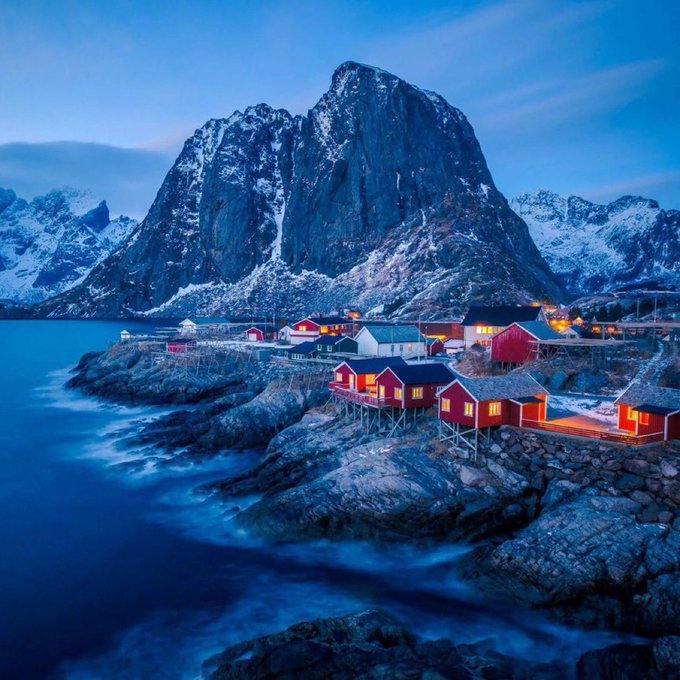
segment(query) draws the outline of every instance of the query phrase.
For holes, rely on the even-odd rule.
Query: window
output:
[[[321,334],[326,334],[330,331],[329,330],[328,326],[321,326],[320,331]]]
[[[639,415],[639,423],[642,425],[648,425],[649,423],[649,414],[645,412],[640,412]]]
[[[423,387],[413,387],[412,390],[412,398],[415,399],[422,399],[423,397]]]
[[[394,391],[394,398],[398,400],[401,400],[402,398],[402,389],[400,388],[395,388]]]
[[[501,411],[501,403],[499,402],[490,402],[489,405],[489,415],[492,416],[500,415]]]
[[[385,397],[385,387],[384,385],[380,385],[379,388],[379,395],[380,399],[384,399]]]
[[[441,410],[444,412],[450,412],[450,399],[444,398],[441,401]]]
[[[404,349],[404,345],[402,344],[400,344],[399,349],[399,353],[402,354],[403,354]]]
[[[323,348],[324,346],[320,344],[318,345],[317,346],[317,351],[322,352],[323,350]]]
[[[343,381],[342,373],[340,372],[336,372],[335,375],[335,381],[339,383],[342,383]]]
[[[494,330],[492,326],[477,326],[477,333],[480,334],[492,334]]]
[[[464,415],[470,417],[472,417],[474,413],[474,404],[470,402],[465,402],[464,405]]]
[[[637,413],[634,411],[632,406],[628,406],[627,408],[627,412],[626,417],[628,420],[637,420]]]
[[[305,331],[307,330],[307,326],[305,324],[301,324],[300,326],[299,324],[299,331]]]
[[[412,351],[413,347],[413,345],[414,344],[410,343],[407,345],[407,349],[409,352]]]
[[[367,374],[366,377],[366,385],[374,385],[376,376],[375,374]]]

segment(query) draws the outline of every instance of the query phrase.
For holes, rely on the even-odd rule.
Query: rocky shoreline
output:
[[[450,450],[438,440],[434,417],[425,417],[415,432],[388,439],[364,433],[355,422],[337,418],[322,382],[301,372],[284,376],[278,366],[238,362],[208,384],[180,385],[125,347],[124,352],[85,355],[69,385],[107,398],[148,403],[194,404],[190,410],[179,410],[147,425],[134,441],[161,446],[182,455],[210,454],[225,448],[267,447],[257,465],[245,473],[210,486],[207,490],[237,509],[242,499],[258,497],[256,502],[245,503],[232,519],[249,533],[271,541],[290,542],[320,539],[357,539],[387,542],[468,543],[474,548],[448,567],[490,598],[524,608],[538,608],[573,624],[636,632],[657,641],[640,649],[621,649],[604,656],[586,656],[579,663],[589,670],[583,677],[680,677],[680,448],[669,444],[637,449],[500,428],[477,456]],[[258,658],[258,666],[230,665],[214,677],[255,677],[269,662]],[[624,657],[648,675],[606,675],[607,663],[616,664]],[[401,677],[413,677],[419,665],[417,646],[411,649],[413,669]],[[459,677],[486,677],[469,670]],[[672,667],[679,669],[677,676],[665,671]],[[520,673],[511,677],[542,677]],[[655,653],[653,643],[666,651]],[[255,674],[244,676],[246,666]]]

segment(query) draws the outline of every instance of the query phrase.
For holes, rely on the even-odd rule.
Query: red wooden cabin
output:
[[[196,346],[196,340],[185,337],[178,337],[167,341],[166,346],[166,351],[170,353],[186,353],[192,348]]]
[[[252,326],[246,330],[246,337],[248,341],[255,341],[276,340],[278,336],[278,329],[272,324],[258,324]]]
[[[506,424],[517,426],[545,420],[547,391],[528,374],[523,374],[475,378],[455,374],[456,378],[440,392],[438,412],[442,421],[478,429]]]
[[[290,338],[291,342],[295,343],[313,339],[322,335],[353,335],[353,320],[338,316],[315,316],[303,319],[294,323]]]
[[[375,381],[380,401],[394,407],[403,409],[420,408],[428,408],[437,403],[437,389],[449,383],[453,377],[453,373],[443,364],[439,363],[423,364],[398,365],[387,368],[377,376]]]
[[[680,439],[680,390],[649,385],[633,384],[615,401],[618,407],[617,424],[619,429],[641,437],[647,437],[650,441]]]
[[[504,364],[519,365],[536,359],[538,352],[537,340],[562,339],[564,337],[554,330],[546,323],[542,321],[529,321],[527,322],[515,322],[495,335],[491,340],[491,357],[492,361]]]
[[[382,357],[384,358],[350,359],[344,361],[334,369],[334,378],[329,387],[334,391],[349,390],[359,393],[364,392],[377,393],[376,380],[377,376],[390,366],[406,365],[404,360],[400,357]]]
[[[444,344],[442,339],[438,338],[428,337],[427,340],[427,352],[428,356],[434,356],[444,352]]]

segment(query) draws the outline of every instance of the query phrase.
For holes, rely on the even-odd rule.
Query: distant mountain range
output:
[[[647,279],[653,279],[666,284],[680,285],[680,210],[662,210],[655,201],[641,197],[625,196],[605,205],[594,204],[576,196],[563,197],[546,189],[520,195],[511,201],[511,207],[527,224],[534,242],[562,284],[573,296],[605,292],[619,286]]]
[[[465,116],[437,94],[417,88],[380,69],[347,61],[334,72],[330,88],[304,117],[259,104],[224,119],[210,120],[190,137],[167,175],[148,214],[124,245],[96,266],[80,285],[36,307],[39,315],[108,317],[130,314],[233,314],[252,310],[292,314],[352,304],[400,315],[423,313],[442,316],[463,311],[471,301],[508,302],[562,297],[563,291],[530,238],[526,224],[514,214],[494,183],[475,135]]]
[[[69,188],[54,190],[29,202],[16,196],[14,191],[0,188],[0,303],[35,303],[63,292],[81,281],[93,268],[126,239],[137,225],[136,220],[123,216],[111,220],[106,202],[96,199],[88,193]]]

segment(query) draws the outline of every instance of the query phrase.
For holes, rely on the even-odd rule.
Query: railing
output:
[[[382,406],[388,404],[385,399],[372,394],[355,391],[337,382],[331,382],[328,384],[331,391],[344,400],[359,404],[367,404],[375,406]]]
[[[555,432],[573,436],[577,436],[603,440],[618,443],[637,446],[664,440],[664,433],[660,432],[643,435],[626,434],[604,430],[598,430],[560,424],[548,421],[537,421],[522,419],[522,426],[538,430]]]

